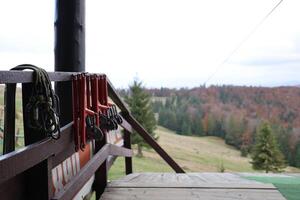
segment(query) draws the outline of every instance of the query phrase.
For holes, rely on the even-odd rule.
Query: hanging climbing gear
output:
[[[29,64],[23,64],[15,67],[10,70],[27,70],[25,69],[33,70],[33,86],[29,100],[29,101],[25,107],[25,117],[27,118],[29,127],[43,133],[47,136],[57,140],[60,138],[60,130],[59,115],[60,111],[59,106],[59,99],[52,88],[51,82],[47,72],[43,69],[33,65]]]
[[[112,110],[115,119],[118,125],[121,125],[123,123],[123,119],[122,118],[119,114],[117,110],[117,109],[116,105],[112,105],[112,108],[113,112]]]
[[[89,74],[83,73],[73,75],[72,79],[73,101],[73,112],[74,130],[74,134],[75,150],[78,151],[79,149],[84,150],[88,139],[102,140],[104,138],[104,134],[108,131],[114,130],[118,129],[118,125],[122,123],[122,119],[118,113],[115,105],[108,103],[108,99],[107,82],[105,75]]]
[[[74,130],[74,134],[75,150],[78,151],[79,149],[84,150],[87,142],[87,139],[91,139],[102,140],[104,136],[102,131],[99,127],[98,113],[95,109],[95,100],[97,101],[99,100],[94,98],[96,97],[90,96],[94,93],[90,90],[94,91],[92,83],[94,84],[89,75],[84,73],[73,75],[72,79],[73,101],[73,112]]]

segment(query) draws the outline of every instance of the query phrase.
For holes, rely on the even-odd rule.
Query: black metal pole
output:
[[[55,71],[81,72],[85,71],[85,0],[56,0],[55,32]],[[72,97],[71,82],[60,82],[55,85],[55,90],[60,99],[60,104],[61,112],[60,119],[61,127],[72,121]]]

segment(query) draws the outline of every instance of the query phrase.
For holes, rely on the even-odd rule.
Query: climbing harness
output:
[[[105,132],[118,129],[118,125],[122,123],[122,119],[118,113],[115,105],[108,103],[108,99],[107,82],[105,75],[89,74],[83,73],[73,75],[72,79],[73,101],[73,110],[74,132],[74,136],[75,150],[78,151],[79,149],[84,150],[88,139],[103,140]]]
[[[57,95],[53,91],[50,79],[47,72],[43,69],[33,65],[29,64],[23,64],[15,67],[10,70],[27,70],[25,69],[33,70],[33,85],[30,98],[25,108],[25,116],[28,121],[27,122],[29,127],[40,132],[45,133],[44,135],[52,138],[56,140],[60,138],[60,130],[59,115],[60,111],[59,106],[59,99]]]

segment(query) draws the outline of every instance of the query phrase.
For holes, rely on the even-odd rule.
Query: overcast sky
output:
[[[86,0],[86,70],[90,72],[106,73],[112,81],[116,87],[126,87],[136,76],[140,79],[149,87],[192,87],[201,85],[215,72],[219,65],[253,29],[270,10],[280,1],[278,0],[117,0]],[[300,0],[285,0],[275,11],[225,64],[220,67],[218,71],[207,84],[261,85],[266,86],[291,85],[300,84],[300,28],[299,24],[300,14]],[[18,64],[25,63],[31,63],[46,68],[49,72],[54,70],[54,16],[55,0],[0,0],[1,4],[0,9],[0,70],[7,70]]]

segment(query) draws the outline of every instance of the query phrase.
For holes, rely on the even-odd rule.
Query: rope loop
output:
[[[56,140],[60,138],[60,127],[59,118],[60,112],[59,103],[59,99],[52,88],[51,82],[47,72],[43,69],[33,65],[29,64],[23,64],[15,67],[10,70],[33,70],[33,86],[29,100],[29,101],[25,107],[25,113],[29,127],[38,131],[45,133],[45,136],[50,137]]]

